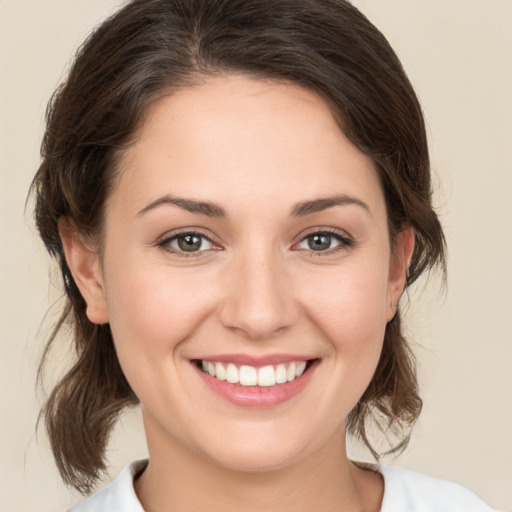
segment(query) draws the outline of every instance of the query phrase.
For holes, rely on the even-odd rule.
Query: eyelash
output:
[[[216,245],[210,238],[203,233],[196,231],[185,231],[174,234],[171,236],[166,237],[157,243],[157,246],[168,252],[179,257],[198,257],[200,254],[210,250],[219,250],[217,249],[210,249],[194,251],[187,252],[187,251],[176,249],[171,246],[172,242],[177,241],[181,238],[189,237],[194,236],[200,238],[203,245],[204,241],[206,241],[215,247]]]
[[[351,249],[354,245],[354,240],[350,237],[335,230],[329,229],[322,229],[309,232],[293,245],[291,249],[308,251],[311,257],[317,257],[332,254],[342,250]],[[158,247],[179,257],[198,257],[203,253],[212,250],[220,250],[211,248],[200,250],[187,252],[187,251],[177,249],[170,246],[173,242],[185,237],[197,237],[201,239],[202,245],[205,241],[215,247],[216,245],[208,236],[203,233],[196,231],[183,231],[164,238],[156,244]],[[305,249],[295,248],[306,240],[310,237],[323,235],[335,239],[339,244],[332,248],[324,250]]]
[[[304,236],[301,239],[298,243],[294,244],[294,247],[306,241],[310,237],[315,236],[327,236],[336,240],[339,244],[335,247],[324,250],[302,249],[308,251],[311,257],[319,257],[333,254],[340,251],[353,248],[355,244],[354,240],[346,234],[332,229],[318,229],[308,233]]]

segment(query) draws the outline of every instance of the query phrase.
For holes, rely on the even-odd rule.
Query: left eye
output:
[[[340,235],[334,233],[324,232],[317,232],[309,235],[301,240],[298,245],[298,248],[308,250],[319,252],[331,250],[341,245],[349,246],[349,241]]]
[[[205,251],[213,248],[212,242],[204,235],[197,233],[183,233],[174,236],[163,241],[160,245],[170,248],[177,252],[191,253]]]

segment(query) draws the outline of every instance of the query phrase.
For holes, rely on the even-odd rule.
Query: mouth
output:
[[[303,375],[316,359],[292,361],[275,365],[269,365],[258,367],[247,365],[238,365],[234,363],[228,363],[216,361],[196,360],[195,363],[201,371],[220,381],[225,381],[231,384],[237,384],[248,387],[251,386],[270,387],[287,383],[292,382]]]
[[[307,385],[320,362],[318,358],[311,359],[299,358],[286,358],[278,357],[274,364],[269,364],[268,360],[263,365],[261,360],[249,365],[246,357],[243,362],[239,358],[225,356],[219,361],[217,357],[210,359],[196,359],[191,361],[195,367],[198,375],[208,388],[233,404],[238,406],[254,408],[266,408],[279,405],[298,395]]]

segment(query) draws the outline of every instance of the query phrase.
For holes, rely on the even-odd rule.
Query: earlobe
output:
[[[386,320],[389,322],[396,315],[399,300],[405,288],[407,279],[409,265],[413,254],[415,242],[415,233],[413,228],[407,228],[397,234],[395,241],[393,253],[391,256],[390,263],[388,286],[388,302],[386,314]]]
[[[58,220],[59,232],[63,245],[66,261],[75,282],[79,290],[87,305],[86,314],[90,321],[96,324],[103,324],[108,323],[108,310],[106,302],[105,291],[101,267],[99,254],[94,246],[84,241],[72,221],[69,218],[63,217]]]

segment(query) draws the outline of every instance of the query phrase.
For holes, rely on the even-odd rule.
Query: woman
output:
[[[68,77],[49,107],[42,163],[34,182],[37,224],[43,240],[61,265],[68,302],[50,342],[68,318],[74,322],[77,362],[54,388],[43,410],[56,461],[65,482],[88,494],[104,469],[108,434],[122,409],[141,402],[150,460],[131,463],[111,485],[74,507],[72,511],[208,510],[490,510],[476,495],[456,485],[401,470],[353,463],[346,456],[345,432],[360,437],[377,456],[367,435],[369,421],[399,438],[392,451],[402,450],[421,409],[412,355],[401,331],[398,304],[404,289],[428,269],[444,263],[444,235],[432,207],[427,143],[420,105],[396,57],[383,36],[349,3],[339,0],[230,0],[134,0],[100,26],[83,46]]]

